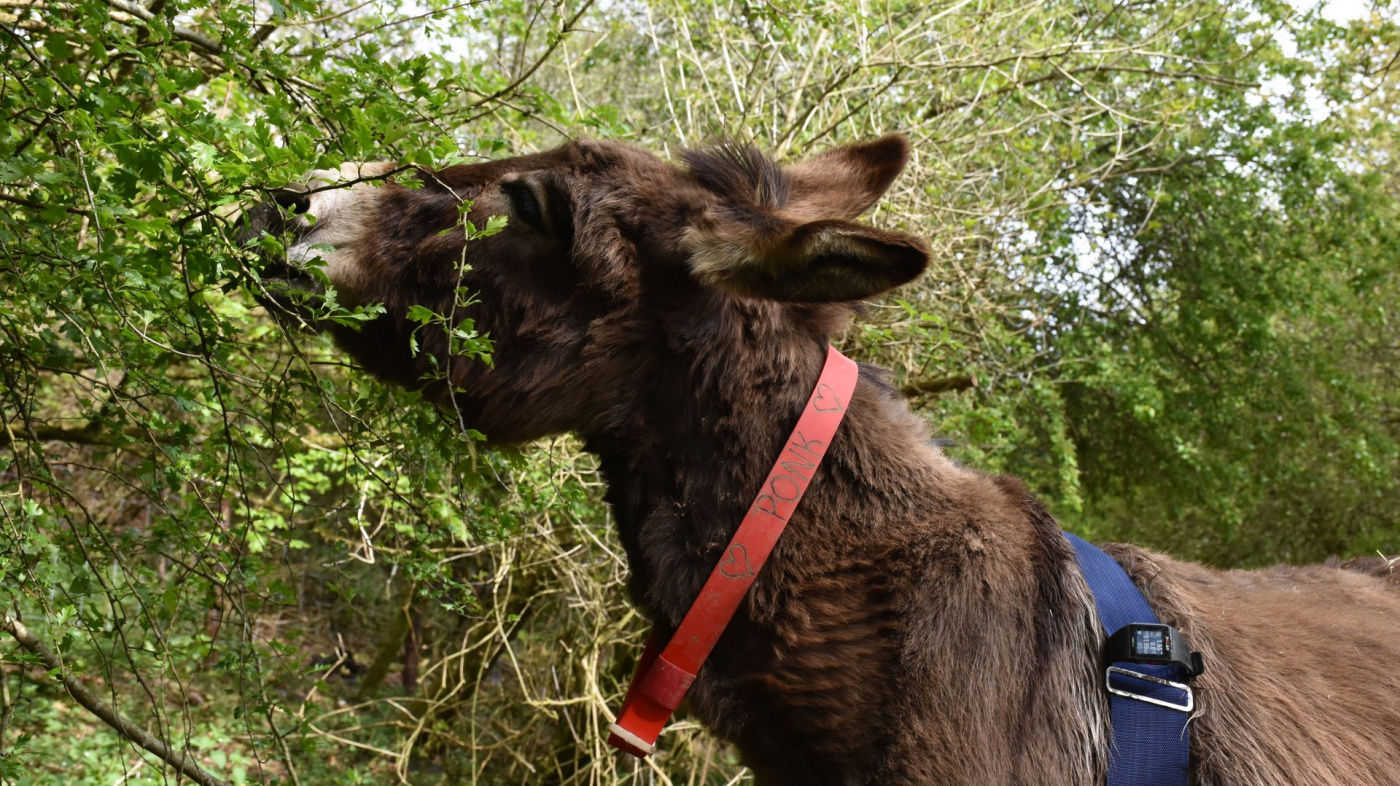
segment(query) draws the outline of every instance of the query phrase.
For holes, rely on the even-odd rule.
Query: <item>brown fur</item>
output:
[[[426,174],[423,188],[362,188],[355,213],[368,217],[338,263],[359,300],[384,302],[388,313],[359,333],[336,328],[339,342],[374,374],[414,387],[430,369],[428,354],[449,370],[454,388],[428,382],[425,393],[498,442],[518,442],[572,429],[599,458],[632,571],[632,597],[661,628],[675,626],[713,567],[817,378],[829,335],[844,328],[854,301],[910,279],[927,263],[923,244],[913,238],[849,223],[887,189],[909,154],[905,141],[893,137],[840,149],[784,170],[745,148],[688,154],[684,170],[628,145],[581,141],[541,154]],[[1017,481],[963,469],[943,455],[879,370],[864,366],[848,414],[795,517],[689,695],[693,712],[738,749],[761,784],[1099,784],[1104,780],[1110,724],[1097,656],[1103,639],[1090,596],[1057,524]],[[1192,738],[1193,784],[1375,785],[1400,783],[1400,596],[1388,567],[1372,563],[1242,572],[1213,571],[1127,546],[1111,547],[1164,620],[1179,627],[1206,658]],[[494,366],[446,356],[443,336],[424,333],[425,354],[411,356],[404,313],[414,303],[447,309],[464,240],[453,227],[461,198],[474,200],[473,221],[504,212],[513,224],[499,236],[466,244],[467,284],[481,299],[470,313],[496,342]]]

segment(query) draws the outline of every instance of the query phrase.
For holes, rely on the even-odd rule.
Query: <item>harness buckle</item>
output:
[[[1189,714],[1194,710],[1194,693],[1189,685],[1116,666],[1109,666],[1105,673],[1105,684],[1111,694],[1157,706]],[[1131,691],[1114,686],[1113,677],[1115,673],[1125,677],[1172,688],[1181,691],[1184,696],[1184,703],[1178,703]]]

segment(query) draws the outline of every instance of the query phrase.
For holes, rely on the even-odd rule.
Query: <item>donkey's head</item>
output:
[[[347,166],[339,172],[318,172],[309,186],[291,189],[254,215],[254,227],[290,233],[287,261],[276,260],[268,270],[297,281],[308,265],[321,265],[344,305],[383,303],[385,315],[357,330],[331,325],[340,344],[373,373],[451,402],[466,424],[502,442],[522,441],[555,432],[606,428],[628,387],[643,384],[649,363],[664,356],[696,366],[708,352],[793,340],[815,349],[849,309],[843,306],[911,280],[925,269],[928,254],[920,240],[852,222],[881,197],[907,162],[908,144],[893,135],[865,144],[838,148],[782,169],[751,148],[726,147],[684,154],[681,169],[631,145],[592,141],[574,142],[541,154],[415,173],[413,188],[402,182],[353,182],[383,176],[388,168]],[[451,355],[447,329],[467,317],[494,342],[493,364]],[[493,236],[467,240],[463,220],[482,228],[491,216],[506,216],[506,228]],[[408,317],[415,304],[445,317],[443,323],[424,326]]]

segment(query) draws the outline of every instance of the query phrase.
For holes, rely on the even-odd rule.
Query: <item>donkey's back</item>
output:
[[[1400,784],[1400,655],[1400,573],[1383,559],[1352,560],[1339,566],[1278,567],[1255,571],[1219,571],[1177,561],[1127,545],[1105,548],[1127,568],[1164,621],[1179,628],[1195,648],[1203,652],[1208,669],[1195,683],[1198,709],[1191,725],[1196,785],[1245,784],[1264,786],[1375,786]]]

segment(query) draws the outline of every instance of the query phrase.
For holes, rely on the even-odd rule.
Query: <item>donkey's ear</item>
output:
[[[862,300],[914,279],[926,268],[929,258],[925,245],[917,238],[842,221],[825,220],[795,226],[777,236],[759,238],[748,232],[693,232],[687,241],[692,253],[691,265],[696,277],[705,283],[738,295],[791,302],[826,302]]]
[[[889,135],[871,142],[835,148],[786,169],[791,184],[790,197],[785,212],[803,220],[852,219],[871,207],[888,189],[907,163],[911,151],[907,139],[901,135]]]

